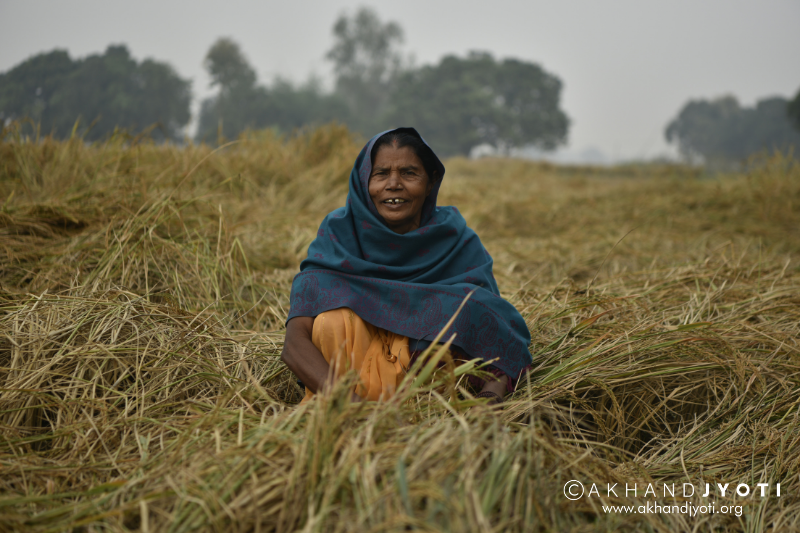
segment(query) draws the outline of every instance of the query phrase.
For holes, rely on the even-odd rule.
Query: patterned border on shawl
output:
[[[332,270],[320,269],[302,271],[295,278],[293,284],[298,281],[306,275],[322,274],[336,278],[348,278],[353,280],[364,281],[372,284],[404,288],[434,294],[441,294],[456,300],[464,298],[454,292],[426,287],[422,284],[412,284],[344,273]],[[508,367],[509,376],[516,379],[527,365],[521,361],[526,356],[530,359],[530,353],[527,346],[520,348],[520,353],[514,357],[519,363]],[[497,321],[513,330],[512,326],[496,311],[484,303],[476,299],[471,299],[469,305],[476,304],[492,314]],[[322,305],[317,314],[337,307],[327,309]],[[453,342],[464,349],[469,349],[469,346],[463,346],[457,341]],[[503,298],[493,293],[488,291],[494,298]],[[494,366],[506,366],[499,362],[494,362]],[[289,317],[292,318],[291,307]],[[520,325],[526,327],[524,323]]]

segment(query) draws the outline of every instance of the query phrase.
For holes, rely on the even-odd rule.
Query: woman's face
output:
[[[378,212],[390,229],[396,233],[403,234],[418,228],[420,224],[422,207],[433,186],[420,160],[410,147],[397,148],[393,145],[383,145],[377,152],[370,177],[368,188],[369,194]]]

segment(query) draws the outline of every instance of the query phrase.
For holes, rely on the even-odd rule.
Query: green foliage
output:
[[[681,153],[689,160],[701,158],[708,164],[726,164],[739,161],[764,150],[800,149],[800,133],[793,130],[786,116],[787,101],[779,96],[759,100],[754,108],[741,107],[734,96],[726,96],[712,101],[702,100],[690,101],[683,108],[677,117],[668,126],[665,132],[668,142],[676,142]]]
[[[383,23],[373,9],[362,7],[350,18],[342,14],[333,27],[334,44],[325,57],[333,63],[336,80],[336,91],[347,104],[351,113],[350,125],[367,136],[373,135],[380,127],[375,119],[382,114],[390,98],[394,82],[403,69],[406,62],[399,49],[403,41],[403,30],[396,22]]]
[[[402,29],[394,22],[383,23],[372,9],[362,8],[351,17],[340,16],[333,29],[335,44],[326,56],[333,62],[336,76],[336,91],[349,105],[351,116],[350,126],[368,136],[382,130],[397,126],[415,126],[443,155],[466,154],[477,144],[488,143],[500,149],[531,145],[550,150],[566,141],[569,120],[559,106],[561,81],[535,64],[509,59],[499,62],[487,53],[473,52],[464,59],[448,55],[438,65],[411,69],[399,50],[403,37]]]
[[[295,86],[289,81],[277,77],[268,89],[267,93],[269,98],[264,112],[263,123],[270,125],[274,124],[283,130],[295,129],[305,125],[327,123],[334,121],[348,121],[349,111],[346,102],[337,94],[327,94],[323,92],[318,82],[313,79],[304,84]]]
[[[569,121],[566,115],[559,107],[561,84],[560,80],[537,65],[512,59],[497,61],[488,53],[473,52],[464,59],[448,55],[439,64],[408,72],[399,79],[392,93],[391,107],[384,122],[399,125],[412,125],[420,130],[436,150],[444,155],[467,154],[473,146],[483,143],[488,143],[500,149],[531,145],[546,149],[552,149],[566,141]]]
[[[198,141],[212,142],[226,138],[236,138],[244,131],[272,127],[282,131],[290,131],[304,126],[335,121],[345,121],[348,111],[346,103],[336,95],[324,93],[315,79],[297,87],[288,81],[278,78],[269,86],[258,86],[254,69],[249,64],[237,44],[229,39],[218,39],[208,52],[204,64],[212,80],[212,86],[219,89],[217,95],[202,101],[197,136]]]
[[[790,120],[797,129],[800,130],[800,89],[795,96],[793,100],[790,101],[787,107],[787,113]]]
[[[203,62],[217,93],[201,103],[196,140],[210,142],[236,138],[244,131],[268,128],[283,131],[337,121],[366,136],[398,125],[416,126],[442,155],[467,154],[477,144],[488,143],[501,150],[524,146],[552,149],[566,141],[569,120],[559,106],[561,81],[537,65],[513,59],[497,61],[490,54],[474,52],[464,58],[447,56],[437,65],[413,69],[400,50],[404,32],[396,22],[382,22],[373,9],[361,8],[350,17],[342,15],[333,26],[334,44],[325,57],[333,63],[336,84],[334,92],[326,93],[315,78],[301,85],[278,78],[268,85],[259,85],[256,73],[237,43],[228,38],[219,38],[208,51]],[[189,121],[190,86],[167,65],[150,59],[137,64],[124,45],[108,47],[104,54],[73,61],[65,51],[55,51],[33,57],[0,77],[0,122],[30,118],[26,133],[35,125],[61,139],[71,136],[78,121],[77,133],[88,141],[103,139],[118,128],[137,134],[155,125],[152,135],[155,139],[179,139],[183,128]]]
[[[8,72],[0,75],[0,120],[4,121],[10,119],[26,117],[38,123],[52,124],[59,113],[60,90],[77,67],[65,50],[55,50],[48,53],[42,53],[27,60]]]
[[[230,139],[238,137],[243,131],[267,128],[273,128],[284,132],[307,126],[338,121],[343,123],[348,115],[347,105],[336,94],[324,94],[314,80],[298,86],[280,78],[275,80],[271,87],[255,86],[247,90],[236,90],[226,95],[222,92],[202,102],[201,107],[198,130],[196,137],[198,141],[216,142],[220,137]]]
[[[51,133],[58,138],[66,138],[72,134],[76,121],[81,121],[77,132],[89,140],[98,140],[106,137],[119,127],[136,134],[156,124],[152,134],[155,139],[182,138],[182,129],[190,120],[190,82],[180,78],[168,64],[150,60],[137,63],[124,45],[109,46],[103,55],[94,55],[74,61],[63,51],[58,50],[32,57],[0,77],[0,119],[30,119],[46,133]]]
[[[219,87],[223,94],[232,93],[239,91],[252,90],[256,81],[256,74],[247,61],[237,44],[228,38],[219,38],[212,46],[208,52],[204,61],[204,65],[212,80],[211,87]]]
[[[307,125],[337,120],[368,137],[380,131],[398,126],[415,126],[441,155],[468,154],[474,146],[487,142],[501,150],[524,146],[552,149],[566,142],[569,120],[559,106],[562,81],[535,64],[513,59],[498,61],[487,53],[473,52],[465,58],[447,56],[437,65],[411,69],[399,49],[403,39],[402,28],[395,22],[382,22],[373,10],[363,7],[351,17],[341,16],[333,26],[334,44],[326,56],[333,64],[336,81],[335,93],[325,94],[314,81],[298,87],[277,78],[271,86],[256,86],[254,73],[236,44],[226,38],[218,41],[208,53],[205,64],[220,93],[202,103],[197,140],[209,141],[237,137],[243,130],[274,127],[284,131]]]
[[[371,135],[381,127],[379,118],[384,111],[391,92],[392,84],[403,65],[403,59],[397,48],[402,41],[402,29],[394,22],[382,23],[375,12],[368,8],[360,8],[351,19],[343,15],[336,22],[333,29],[335,43],[326,56],[333,63],[336,80],[336,91],[326,94],[315,79],[299,86],[277,77],[270,86],[257,85],[255,73],[236,43],[228,39],[220,39],[210,48],[204,63],[212,79],[212,86],[220,88],[218,94],[202,102],[197,138],[200,142],[234,138],[247,129],[276,128],[280,131],[289,131],[300,127],[334,121],[346,122],[349,126],[367,136]]]

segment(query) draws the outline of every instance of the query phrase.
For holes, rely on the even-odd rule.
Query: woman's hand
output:
[[[487,380],[481,391],[478,395],[478,397],[485,397],[489,398],[488,404],[491,405],[502,403],[508,386],[508,377],[504,375],[499,378],[491,379],[487,379]]]

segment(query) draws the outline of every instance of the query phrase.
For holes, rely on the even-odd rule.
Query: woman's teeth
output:
[[[394,198],[396,199],[389,199],[384,202],[384,203],[393,204],[404,203],[407,201],[403,199]]]

